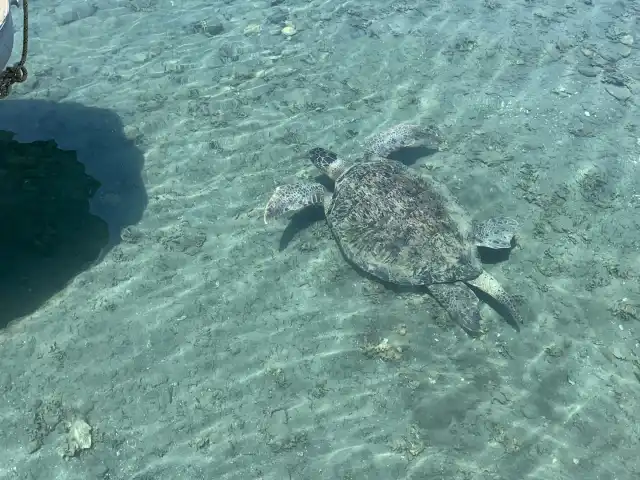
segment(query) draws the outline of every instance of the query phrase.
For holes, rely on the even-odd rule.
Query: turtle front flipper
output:
[[[272,219],[281,217],[287,214],[294,213],[309,206],[324,204],[325,190],[321,184],[315,183],[296,183],[277,187],[266,205],[264,212],[264,219],[265,223]]]
[[[481,333],[480,317],[479,308],[480,304],[479,300],[472,290],[467,287],[464,283],[456,282],[455,283],[439,284],[433,284],[428,286],[428,290],[436,300],[447,312],[469,335],[476,336]]]
[[[509,294],[504,289],[500,283],[491,275],[484,270],[481,275],[472,280],[465,280],[465,283],[477,288],[490,296],[506,308],[514,320],[520,324],[522,324],[523,320],[516,308],[515,303]]]
[[[496,217],[483,222],[473,222],[473,232],[474,240],[476,245],[493,249],[507,249],[512,247],[511,243],[519,226],[517,221],[508,217]]]
[[[439,130],[434,126],[424,126],[405,123],[401,123],[380,133],[374,135],[368,138],[365,142],[365,150],[368,155],[375,155],[387,158],[394,153],[402,149],[420,147],[435,151],[442,149],[445,143]]]

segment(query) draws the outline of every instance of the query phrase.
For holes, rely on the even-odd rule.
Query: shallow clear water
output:
[[[109,226],[107,234],[79,229],[73,240],[43,254],[4,252],[0,341],[0,479],[449,479],[624,480],[638,477],[640,368],[639,205],[640,118],[636,106],[640,85],[638,2],[423,1],[385,2],[294,1],[226,2],[126,0],[48,1],[31,5],[29,80],[0,103],[0,130],[13,132],[15,141],[54,140],[60,149],[71,150],[100,188],[90,200],[91,213]],[[520,222],[516,247],[505,258],[489,259],[486,268],[517,300],[525,322],[518,330],[488,304],[481,309],[485,335],[475,340],[466,335],[426,292],[397,292],[362,275],[345,261],[320,211],[307,211],[290,223],[263,225],[263,207],[276,185],[318,177],[305,152],[318,145],[346,156],[357,154],[366,137],[402,121],[440,126],[449,148],[418,159],[409,167],[442,181],[474,219],[508,214]],[[97,244],[95,258],[78,260],[77,245]],[[3,222],[4,235],[17,245],[14,223]],[[20,10],[12,9],[19,30]]]

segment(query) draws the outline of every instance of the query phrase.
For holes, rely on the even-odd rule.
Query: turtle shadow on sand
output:
[[[281,235],[279,245],[279,251],[282,252],[288,247],[290,243],[300,232],[305,230],[317,222],[325,221],[325,215],[323,207],[319,206],[312,206],[294,214],[289,219],[289,221]]]
[[[60,291],[77,275],[101,260],[119,242],[122,229],[140,221],[147,204],[147,195],[142,178],[143,152],[125,135],[122,121],[113,111],[73,103],[36,100],[2,100],[0,112],[0,285],[0,329],[6,327],[9,322],[34,312]]]
[[[515,323],[522,323],[522,318],[512,298],[497,280],[483,268],[479,249],[510,250],[519,224],[509,217],[497,217],[481,222],[472,220],[444,185],[427,175],[417,173],[392,157],[406,147],[439,148],[444,142],[438,128],[407,124],[401,124],[367,139],[362,157],[344,160],[326,149],[315,147],[308,153],[312,163],[334,181],[333,192],[317,182],[301,182],[277,187],[264,209],[264,223],[303,211],[309,207],[322,206],[325,219],[343,255],[350,264],[379,282],[396,288],[425,289],[469,335],[482,334],[479,290],[495,300]],[[297,218],[295,223],[299,226],[311,220],[309,216]]]
[[[432,155],[439,150],[428,145],[424,146],[420,145],[418,146],[401,148],[390,153],[386,158],[399,162],[407,166],[411,166],[417,162],[421,158]]]

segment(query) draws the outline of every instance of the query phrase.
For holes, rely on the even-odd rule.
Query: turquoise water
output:
[[[387,2],[296,1],[226,2],[127,0],[45,1],[31,5],[29,79],[0,104],[0,130],[14,132],[13,141],[53,140],[101,184],[89,201],[91,213],[106,224],[107,231],[69,227],[62,243],[47,253],[1,253],[13,268],[1,270],[0,359],[0,479],[280,479],[627,480],[640,476],[640,255],[640,120],[636,102],[640,91],[639,4],[633,1],[413,1]],[[263,209],[276,185],[318,177],[305,152],[318,145],[346,156],[357,154],[365,137],[403,121],[440,126],[449,148],[418,159],[409,168],[428,173],[445,185],[474,219],[508,214],[520,223],[516,246],[506,258],[493,259],[485,267],[516,298],[525,322],[518,330],[489,305],[481,307],[484,335],[473,340],[424,292],[395,291],[362,275],[345,261],[319,211],[310,211],[288,224],[263,224]],[[71,188],[61,180],[56,196],[72,190],[86,178],[76,171]],[[90,243],[93,258],[80,257],[77,249]],[[15,225],[4,222],[4,238],[11,238]],[[20,37],[17,33],[13,56],[19,55]]]

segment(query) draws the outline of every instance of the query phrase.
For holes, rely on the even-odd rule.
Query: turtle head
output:
[[[316,167],[335,181],[344,171],[344,164],[342,160],[338,158],[336,154],[324,148],[317,147],[310,150],[308,154],[311,161]]]

